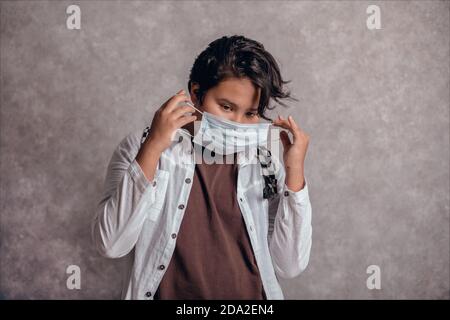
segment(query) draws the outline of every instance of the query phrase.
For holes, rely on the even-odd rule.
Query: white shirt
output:
[[[139,299],[152,300],[171,258],[175,248],[177,237],[191,189],[195,166],[190,138],[186,129],[180,128],[175,133],[175,142],[161,154],[152,182],[147,179],[135,158],[140,148],[142,131],[130,133],[119,143],[112,156],[108,166],[102,196],[92,220],[92,237],[99,254],[109,258],[126,257],[127,269],[123,276],[124,284],[122,292],[122,299]],[[272,200],[262,198],[264,183],[255,149],[248,153],[237,152],[238,172],[237,196],[267,299],[285,299],[278,281],[278,276],[286,279],[298,276],[308,265],[312,241],[311,208],[306,177],[304,188],[294,193],[285,184],[285,169],[277,157],[272,156],[277,180],[278,195]]]

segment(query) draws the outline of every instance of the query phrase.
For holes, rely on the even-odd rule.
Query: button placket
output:
[[[248,213],[246,216],[246,223],[248,224],[248,228],[250,232],[250,238],[253,239],[254,246],[254,250],[257,250],[258,248],[258,241],[256,236],[254,232],[253,231],[254,229],[253,224],[254,226],[252,215],[251,217],[251,213],[247,209],[245,198],[241,193],[239,199],[242,205],[243,211]]]
[[[192,176],[194,175],[194,171],[189,169],[187,173],[188,177],[185,177],[185,181],[186,185],[181,189],[183,189],[182,194],[180,198],[183,201],[184,196],[186,188],[190,188],[189,184],[191,184],[192,180]],[[156,279],[160,277],[165,272],[163,272],[166,268],[165,264],[161,264],[157,266],[157,271],[162,271],[156,273],[160,275],[155,277],[157,278]],[[174,229],[170,236],[171,239],[176,239],[177,237],[177,229]],[[181,214],[177,215],[176,214],[175,220],[179,228],[179,223],[182,216]],[[185,204],[181,203],[179,203],[177,207],[180,211],[181,210],[185,209]],[[172,241],[168,248],[173,248],[174,245],[176,241]],[[145,292],[146,297],[151,297],[152,294],[149,290],[146,294]],[[166,259],[165,263],[168,264],[167,259]],[[163,262],[165,261],[160,261]]]
[[[177,215],[175,218],[177,224],[179,229],[180,218],[181,220],[181,215]],[[173,239],[175,239],[177,238],[177,234],[175,229],[174,232],[169,236]],[[188,184],[189,184],[193,181],[192,180],[190,177],[186,177],[185,179],[185,183]],[[181,203],[176,207],[180,210],[181,210],[185,209],[185,205]],[[190,188],[188,187],[186,186],[186,188]],[[190,175],[193,176],[193,175],[194,174]],[[183,188],[184,190],[184,187]]]

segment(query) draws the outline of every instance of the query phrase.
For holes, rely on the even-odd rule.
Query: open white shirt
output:
[[[135,158],[140,148],[142,132],[134,132],[129,134],[119,143],[109,162],[102,195],[92,220],[92,237],[99,254],[109,258],[117,258],[126,256],[127,266],[122,293],[122,299],[139,299],[152,300],[171,258],[175,248],[177,237],[191,189],[195,167],[190,137],[187,130],[181,128],[176,131],[174,143],[161,154],[152,182],[147,179]],[[256,157],[256,149],[251,152],[237,154],[238,170],[237,198],[251,243],[267,299],[285,299],[278,281],[278,276],[286,279],[298,276],[308,265],[312,241],[311,208],[306,177],[304,187],[300,191],[294,192],[285,185],[285,170],[278,158],[273,156],[278,194],[271,200],[263,198],[264,181]]]

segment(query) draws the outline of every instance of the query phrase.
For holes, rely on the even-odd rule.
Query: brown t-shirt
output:
[[[171,260],[159,286],[154,296],[154,300],[169,299],[252,299],[257,300],[266,299],[259,272],[244,221],[236,198],[237,176],[237,165],[235,160],[233,164],[204,164],[196,164],[193,178],[191,191],[176,241],[176,246]]]

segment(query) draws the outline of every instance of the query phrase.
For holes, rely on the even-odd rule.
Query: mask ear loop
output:
[[[191,106],[192,107],[196,110],[203,115],[203,112],[199,110],[199,109],[194,106],[194,104],[193,104],[189,101],[185,101],[187,105]]]
[[[192,107],[201,114],[203,115],[203,112],[201,111],[197,108],[189,101],[185,101],[186,104]],[[186,131],[184,132],[186,133],[192,137],[194,137],[193,135]]]

